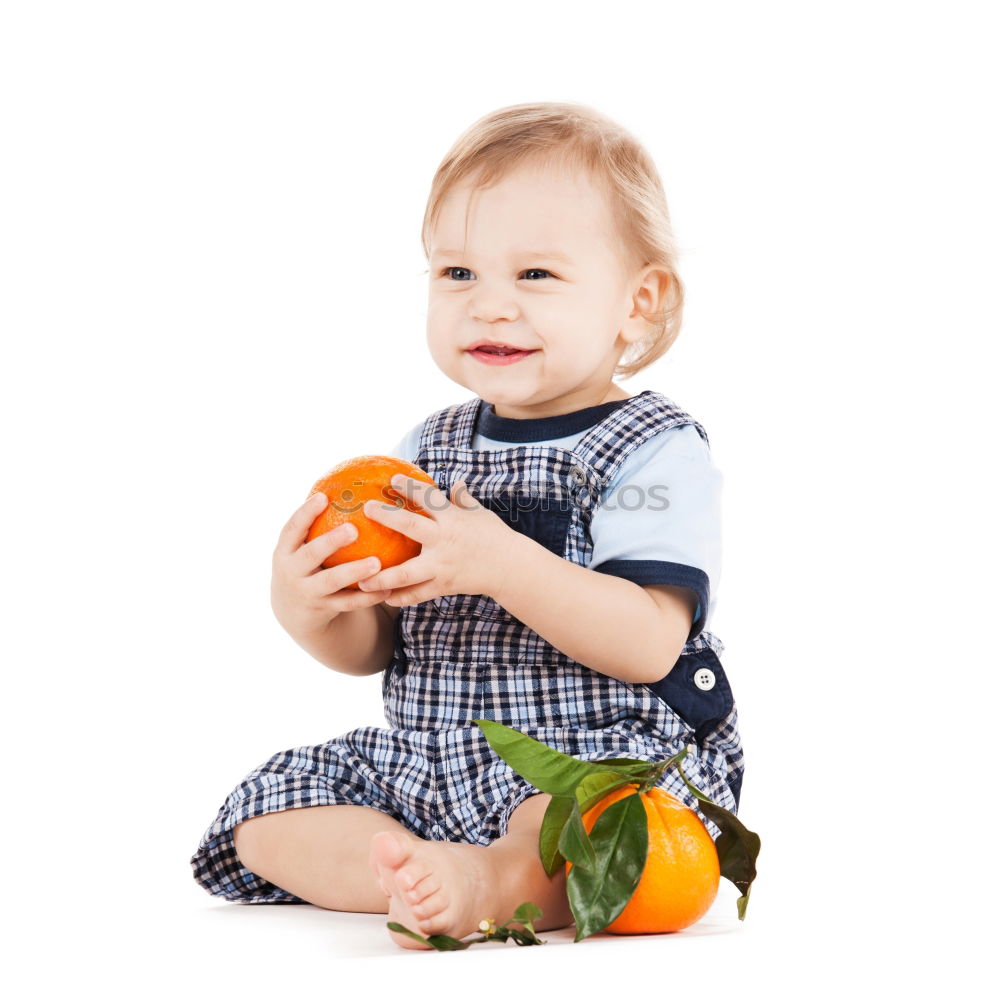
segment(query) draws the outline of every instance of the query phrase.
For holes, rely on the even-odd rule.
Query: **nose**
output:
[[[499,319],[512,320],[516,319],[518,315],[518,308],[511,298],[500,289],[481,286],[469,299],[468,315],[470,319],[488,323]]]

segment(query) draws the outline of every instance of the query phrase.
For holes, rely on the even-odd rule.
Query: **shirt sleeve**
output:
[[[385,453],[389,456],[413,463],[419,450],[419,443],[424,421],[420,421],[407,432],[396,444],[391,450]]]
[[[590,522],[594,549],[588,568],[625,578],[642,585],[669,584],[689,588],[698,599],[689,641],[706,628],[712,612],[721,569],[721,504],[722,474],[713,463],[709,447],[693,425],[685,424],[660,433],[635,450],[606,488]]]

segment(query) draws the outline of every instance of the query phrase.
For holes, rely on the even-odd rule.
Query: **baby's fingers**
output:
[[[329,501],[325,494],[321,490],[309,496],[305,502],[297,509],[282,528],[274,552],[275,556],[292,554],[303,542],[312,524],[318,516],[326,507]]]
[[[297,560],[301,559],[303,564],[301,568],[303,573],[310,573],[321,567],[325,560],[339,549],[344,547],[356,540],[358,533],[357,529],[352,523],[344,523],[318,536],[302,546],[295,555]]]
[[[381,564],[376,556],[365,559],[355,560],[322,570],[309,578],[309,586],[315,588],[313,595],[317,597],[334,596],[342,596],[346,598],[354,598],[376,594],[382,594],[377,600],[382,600],[389,591],[362,591],[347,587],[371,576],[380,570]],[[364,601],[350,605],[350,607],[360,607],[373,602]],[[336,610],[348,610],[348,607],[336,606]]]
[[[412,598],[414,594],[426,593],[435,586],[435,577],[427,560],[421,556],[417,556],[398,565],[388,567],[360,581],[359,586],[361,590],[368,593],[375,592],[389,593],[405,602]],[[412,600],[414,604],[428,598],[418,596]],[[441,596],[437,592],[432,596]]]

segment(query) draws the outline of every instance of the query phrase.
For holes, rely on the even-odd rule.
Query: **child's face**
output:
[[[567,173],[565,168],[525,165],[490,189],[473,191],[470,182],[453,189],[446,198],[431,237],[427,338],[433,359],[448,377],[493,404],[499,416],[524,418],[556,415],[627,395],[611,382],[615,366],[625,345],[648,330],[634,302],[636,275],[626,275],[624,253],[615,234],[610,208],[584,172]],[[527,357],[508,365],[488,365],[467,351],[480,338],[535,351]],[[468,244],[465,239],[466,211],[468,215]],[[568,260],[548,255],[561,252]]]

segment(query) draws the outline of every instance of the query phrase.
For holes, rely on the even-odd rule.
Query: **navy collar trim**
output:
[[[562,438],[578,433],[595,425],[617,409],[644,395],[650,394],[654,390],[645,390],[636,396],[621,400],[614,400],[581,409],[570,413],[546,417],[521,419],[498,416],[493,404],[480,399],[473,431],[493,440],[522,443]]]

